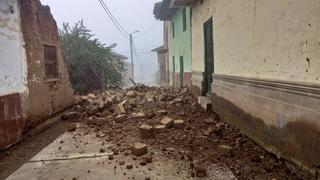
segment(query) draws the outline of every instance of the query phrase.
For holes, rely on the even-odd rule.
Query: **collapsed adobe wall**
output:
[[[29,95],[27,99],[27,113],[26,128],[36,125],[50,116],[72,105],[74,92],[70,83],[66,64],[65,64],[59,39],[57,26],[48,6],[42,6],[39,0],[20,0],[21,22],[22,31],[25,43],[25,46],[27,54],[27,64],[28,68],[27,83],[29,91]],[[53,80],[46,78],[44,56],[44,44],[48,45],[52,45],[56,47],[58,78]]]

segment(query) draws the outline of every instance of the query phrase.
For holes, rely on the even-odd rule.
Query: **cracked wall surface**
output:
[[[59,38],[57,26],[48,6],[44,6],[37,0],[20,0],[21,10],[21,24],[24,40],[26,45],[28,72],[27,78],[28,82],[29,95],[27,103],[27,114],[28,116],[26,128],[34,126],[42,121],[58,112],[63,110],[73,104],[73,90],[70,83],[66,64],[65,64]],[[44,49],[44,45],[56,46],[58,77],[54,79],[48,79],[45,72]]]

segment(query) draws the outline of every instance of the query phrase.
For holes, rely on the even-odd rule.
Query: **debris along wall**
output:
[[[0,149],[5,149],[19,141],[21,137],[23,124],[23,119],[26,115],[25,110],[22,105],[25,101],[28,93],[26,82],[27,82],[27,71],[26,56],[23,39],[21,31],[19,6],[16,0],[9,1],[5,0],[0,0]]]
[[[203,4],[197,3],[193,8],[192,50],[193,54],[193,84],[200,90],[204,65],[203,23],[212,17],[213,19],[214,55],[214,65],[215,73],[213,77],[213,108],[223,119],[234,124],[249,136],[269,150],[298,164],[302,164],[314,173],[316,168],[320,166],[320,123],[319,119],[320,71],[320,2],[315,0],[306,0],[296,1],[292,0],[272,1],[257,0],[253,1],[239,0],[240,1],[222,0],[213,1],[204,0]]]
[[[50,116],[70,106],[73,102],[73,90],[70,83],[67,68],[64,62],[63,56],[59,40],[58,29],[55,21],[50,12],[50,7],[41,5],[40,1],[36,0],[20,0],[21,8],[21,17],[23,37],[26,43],[28,72],[28,83],[29,95],[27,115],[28,115],[27,127],[29,127],[36,124]]]

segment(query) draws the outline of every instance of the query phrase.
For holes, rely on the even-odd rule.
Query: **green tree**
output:
[[[112,47],[107,47],[103,44],[97,39],[93,38],[94,36],[89,29],[85,27],[82,20],[71,27],[68,23],[63,23],[63,26],[59,33],[62,47],[64,54],[65,62],[67,63],[70,76],[70,79],[74,89],[79,92],[86,92],[95,89],[99,89],[104,88],[107,86],[119,86],[122,82],[126,69],[124,62],[121,61],[112,55]]]

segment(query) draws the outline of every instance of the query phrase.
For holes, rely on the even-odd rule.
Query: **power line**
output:
[[[126,30],[119,22],[115,17],[111,11],[107,6],[105,2],[103,1],[105,0],[101,0],[101,1],[104,5],[106,9],[109,13],[111,16],[123,31],[124,33],[125,31],[125,34],[129,35],[129,34]]]
[[[160,21],[158,21],[154,24],[144,32],[142,33],[138,36],[136,37],[138,38],[143,36],[149,32],[153,29],[158,25]]]
[[[103,0],[99,0],[99,2],[101,5],[103,9],[104,9],[108,16],[111,20],[115,26],[123,36],[127,39],[130,39],[128,38],[128,34],[127,32],[121,25],[113,15],[106,5]]]

